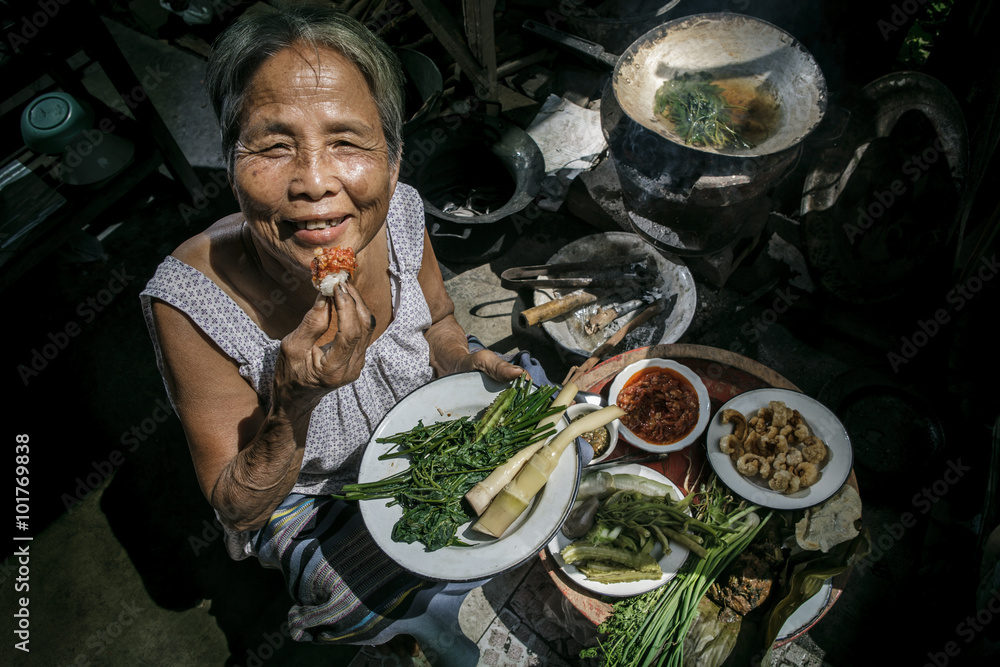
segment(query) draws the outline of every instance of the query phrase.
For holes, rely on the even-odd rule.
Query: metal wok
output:
[[[603,47],[532,22],[526,23],[526,28],[613,66],[612,85],[616,99],[624,112],[638,124],[673,142],[694,150],[731,156],[754,157],[773,154],[796,146],[820,123],[826,110],[827,94],[825,79],[813,56],[793,37],[770,23],[746,15],[729,13],[706,13],[668,21],[642,35],[620,57],[605,53]],[[736,79],[744,87],[767,91],[777,102],[777,116],[769,136],[752,148],[746,149],[688,145],[674,132],[665,119],[654,113],[654,96],[664,82],[685,74],[701,75],[703,72],[719,83]]]

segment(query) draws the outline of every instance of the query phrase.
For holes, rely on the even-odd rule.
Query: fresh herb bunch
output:
[[[654,95],[654,111],[670,120],[676,131],[687,145],[711,147],[717,149],[735,148],[748,149],[753,147],[737,130],[732,117],[732,110],[741,108],[728,103],[722,94],[722,89],[711,81],[709,76],[705,74],[698,76],[688,73],[665,82]]]
[[[704,558],[688,559],[675,577],[665,585],[644,594],[621,600],[614,604],[612,615],[599,627],[604,636],[598,648],[585,649],[581,654],[582,658],[602,657],[602,664],[609,667],[614,665],[629,666],[667,665],[677,667],[683,664],[683,643],[689,627],[697,615],[699,603],[711,585],[725,569],[750,543],[771,517],[770,511],[760,515],[758,506],[736,501],[713,475],[710,483],[702,487],[700,495],[692,505],[697,520],[715,528],[716,534],[705,541],[706,554]]]
[[[554,427],[540,427],[539,422],[546,417],[565,408],[549,408],[550,400],[557,388],[550,385],[533,391],[530,376],[522,375],[496,397],[479,420],[463,417],[426,426],[421,421],[409,431],[378,439],[377,443],[392,443],[395,447],[378,458],[382,460],[409,456],[411,464],[405,470],[378,481],[345,485],[341,494],[334,496],[346,500],[393,499],[388,505],[401,505],[404,514],[393,527],[392,540],[409,543],[420,541],[430,552],[449,546],[467,546],[456,537],[458,527],[474,518],[475,514],[464,500],[465,493],[521,449],[554,433]]]

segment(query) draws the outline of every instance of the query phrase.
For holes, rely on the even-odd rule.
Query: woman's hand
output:
[[[485,349],[470,353],[458,359],[455,365],[454,373],[477,370],[481,371],[497,381],[507,383],[517,378],[526,371],[522,368],[506,361],[491,350]]]
[[[227,525],[242,531],[260,527],[294,486],[300,469],[312,410],[329,391],[358,379],[374,326],[372,314],[353,286],[348,286],[330,298],[319,295],[296,329],[283,339],[276,363],[271,405],[265,410],[253,388],[241,377],[235,364],[183,313],[163,303],[154,303],[153,310],[165,365],[165,374],[186,431],[201,489]],[[329,334],[335,317],[334,335]]]
[[[281,351],[275,366],[275,386],[277,402],[289,408],[311,411],[326,394],[357,379],[364,365],[365,355],[375,327],[375,318],[355,288],[347,283],[341,283],[332,298],[318,294],[313,306],[306,313],[298,327],[282,340]],[[337,331],[329,342],[323,342],[331,327],[335,315]]]
[[[509,382],[525,372],[519,367],[504,360],[489,349],[470,352],[466,334],[454,315],[454,304],[446,291],[430,239],[425,228],[422,264],[418,278],[431,314],[432,326],[424,333],[430,349],[430,363],[438,377],[463,372],[478,370],[501,382]]]

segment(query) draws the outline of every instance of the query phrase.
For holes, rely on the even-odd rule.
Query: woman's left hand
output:
[[[481,371],[499,382],[509,382],[520,376],[525,370],[504,360],[495,353],[487,349],[470,352],[466,334],[454,316],[454,303],[447,294],[430,239],[425,228],[424,253],[419,279],[432,319],[432,324],[425,334],[430,350],[430,363],[438,377],[461,372]]]
[[[456,361],[454,372],[461,372],[477,370],[483,372],[493,379],[502,382],[509,382],[517,378],[526,371],[522,368],[506,361],[491,350],[485,349],[470,353]]]

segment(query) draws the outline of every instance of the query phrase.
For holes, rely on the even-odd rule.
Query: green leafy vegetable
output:
[[[425,426],[422,421],[409,431],[378,439],[378,443],[392,443],[395,447],[381,456],[380,460],[407,456],[411,463],[405,470],[378,481],[345,485],[341,493],[333,497],[352,500],[391,499],[390,505],[399,504],[403,509],[403,515],[392,528],[392,540],[409,543],[420,541],[430,552],[448,546],[465,546],[457,537],[457,528],[476,516],[464,500],[465,493],[522,448],[552,435],[555,427],[538,425],[542,419],[565,408],[549,408],[549,401],[558,388],[550,386],[533,391],[529,376],[523,375],[496,397],[479,420],[463,417]]]
[[[733,148],[748,149],[753,147],[738,131],[732,116],[732,110],[739,108],[729,104],[723,96],[721,87],[711,82],[710,77],[685,74],[665,82],[654,95],[654,112],[669,119],[678,135],[689,145],[725,149]]]

